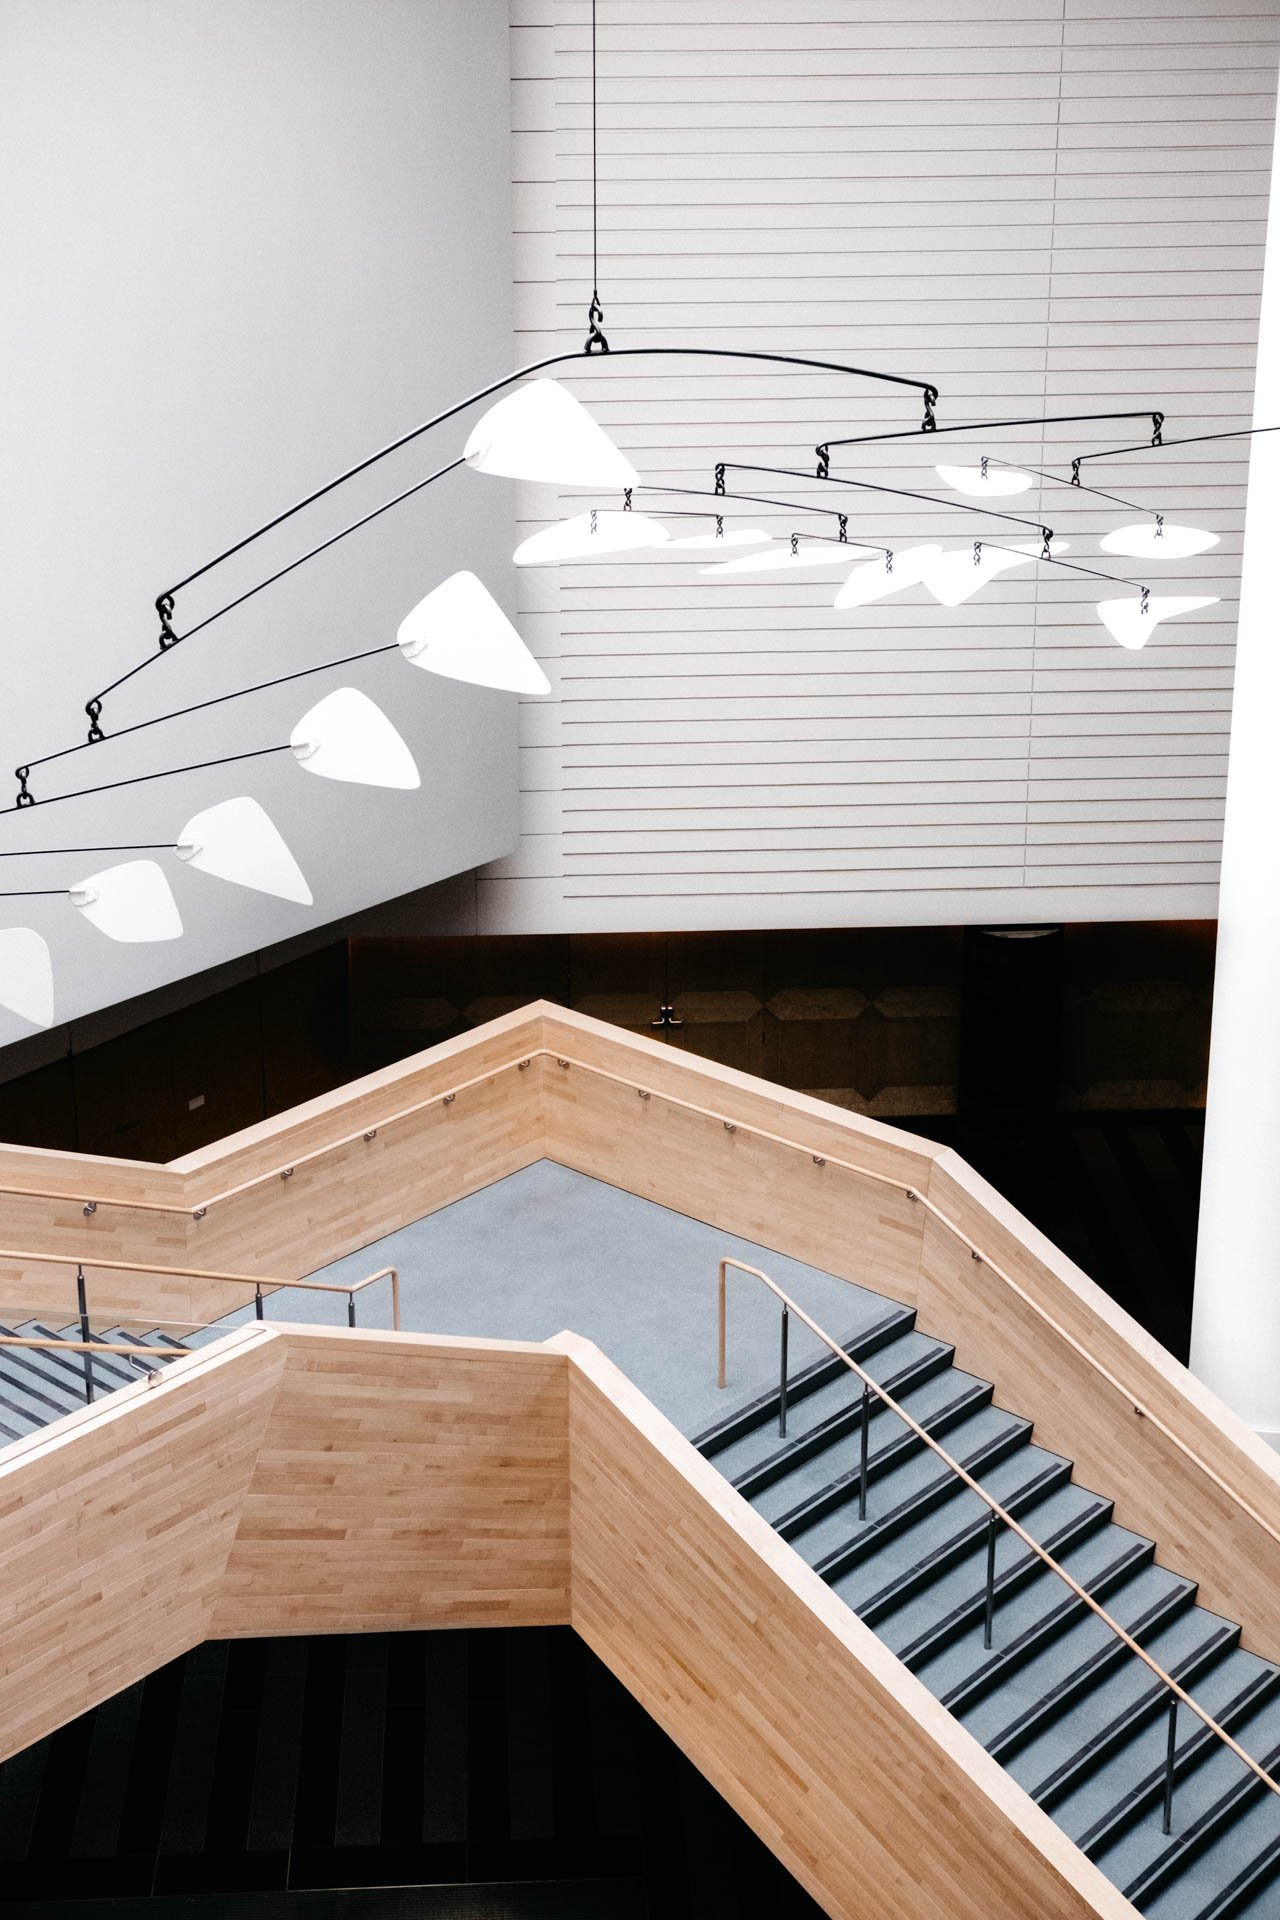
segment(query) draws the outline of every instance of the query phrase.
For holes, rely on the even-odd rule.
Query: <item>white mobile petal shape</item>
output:
[[[1120,645],[1131,650],[1138,650],[1145,645],[1155,627],[1161,621],[1217,604],[1218,596],[1152,596],[1148,597],[1145,612],[1141,597],[1115,599],[1098,603],[1097,612],[1105,628]]]
[[[794,550],[789,546],[774,546],[767,550],[742,555],[734,559],[699,569],[703,576],[719,576],[760,572],[806,570],[822,567],[847,567],[850,559],[850,544],[834,542],[827,544],[801,544]]]
[[[989,542],[979,542],[980,558],[975,565],[972,546],[946,552],[930,565],[924,576],[925,589],[942,605],[952,608],[963,604],[991,580],[1003,573],[1029,564],[1042,556],[1042,542],[1032,541],[996,546]],[[1060,553],[1071,550],[1068,541],[1057,541],[1055,550]]]
[[[840,588],[833,604],[839,610],[863,606],[920,583],[928,566],[942,554],[941,546],[934,544],[924,544],[893,551],[892,571],[888,568],[885,559],[875,560],[855,567]]]
[[[161,942],[181,937],[183,929],[179,911],[168,881],[157,862],[136,859],[93,874],[67,890],[72,903],[90,923],[109,938],[124,943]]]
[[[51,958],[47,942],[30,928],[7,928],[0,931],[0,1004],[35,1026],[47,1029],[54,1023],[54,994]]]
[[[417,604],[401,623],[396,638],[405,658],[416,667],[449,678],[516,693],[541,696],[550,693],[550,683],[499,605],[476,575],[464,569],[450,576]]]
[[[555,484],[616,489],[638,485],[639,475],[578,400],[554,380],[541,377],[522,386],[490,407],[474,425],[464,448],[464,459],[475,471]]]
[[[763,530],[746,528],[728,529],[720,534],[713,532],[683,537],[670,541],[670,548],[684,550],[716,550],[732,547],[759,546],[768,542],[771,536]]]
[[[418,769],[408,746],[378,706],[357,688],[345,687],[333,691],[304,714],[291,732],[290,746],[304,770],[332,780],[411,790],[421,785]]]
[[[1197,556],[1219,543],[1220,535],[1205,530],[1181,525],[1140,522],[1122,527],[1104,536],[1100,542],[1102,550],[1111,554],[1137,558],[1173,560]]]
[[[982,467],[957,466],[938,464],[935,469],[944,482],[959,492],[976,497],[1008,497],[1027,491],[1034,483],[1034,476],[1015,468],[990,465],[984,475]]]
[[[311,891],[285,840],[261,805],[249,796],[240,796],[218,804],[193,816],[181,830],[175,848],[176,856],[194,868],[235,884],[308,906],[314,903]]]
[[[576,558],[592,558],[616,552],[665,545],[669,539],[668,529],[651,516],[632,511],[595,510],[554,524],[529,537],[518,546],[513,557],[517,565],[541,564]]]

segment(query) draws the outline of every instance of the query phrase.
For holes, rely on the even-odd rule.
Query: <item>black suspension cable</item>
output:
[[[983,461],[1009,470],[1024,472],[1046,482],[1063,487],[1075,485],[1078,490],[1122,507],[1127,510],[1146,515],[1158,515],[1158,510],[1123,498],[1097,488],[1072,482],[1063,476],[1032,467],[1020,462],[1005,461],[992,456],[983,456]]]
[[[918,437],[923,433],[974,435],[981,432],[1021,427],[1131,419],[1150,417],[1153,423],[1153,434],[1159,434],[1165,418],[1165,414],[1149,407],[1134,410],[1076,415],[1046,416],[969,423],[939,427],[926,421],[915,429],[827,440],[814,448],[819,465],[818,478],[825,478],[831,449]]]
[[[520,368],[482,388],[389,443],[298,501],[165,590],[157,599],[157,607],[202,576],[319,499],[435,427],[520,380],[548,368],[595,357],[581,349],[552,355]],[[907,387],[919,392],[931,405],[938,401],[938,388],[931,382],[832,361],[782,353],[712,347],[652,346],[612,349],[611,362],[626,357],[670,357],[725,358],[835,373]]]
[[[792,515],[818,516],[845,521],[848,517],[838,509],[810,505],[735,492],[726,492],[723,488],[703,489],[653,484],[641,484],[638,491],[646,493],[705,498],[744,504],[762,505],[778,509]],[[862,547],[871,552],[887,553],[891,550],[883,544],[847,540],[844,544]]]
[[[172,851],[176,843],[171,841],[162,843],[134,843],[65,847],[6,849],[0,850],[0,858],[21,857],[50,857],[62,855],[126,851]]]
[[[1280,430],[1280,426],[1274,425],[1183,437],[1168,441],[1158,438],[1149,444],[1113,449],[1105,449],[1075,457],[1072,461],[1071,485],[1079,484],[1077,477],[1081,464],[1104,458],[1114,458],[1168,448],[1255,436]]]
[[[66,888],[51,888],[45,889],[0,890],[0,898],[15,898],[67,896],[70,890]]]
[[[1054,531],[1041,522],[993,508],[956,500],[944,499],[917,490],[892,487],[880,483],[837,475],[816,476],[801,470],[792,470],[740,462],[718,462],[715,469],[717,478],[729,471],[761,472],[807,480],[820,479],[825,484],[858,488],[976,514],[989,518],[997,518],[1028,527],[1041,534],[1047,545]]]
[[[11,806],[0,808],[0,816],[24,811],[36,805],[49,806],[65,800],[93,795],[151,781],[292,750],[290,742],[162,770],[51,796],[41,801],[26,791],[26,778],[29,774],[30,768],[19,768],[20,792],[18,800]]]
[[[598,117],[597,60],[597,0],[592,0],[591,11],[591,119],[592,141],[592,290],[588,308],[588,332],[583,351],[588,354],[610,352],[608,341],[602,330],[603,314],[598,289]]]
[[[168,721],[204,710],[324,671],[334,669],[382,654],[399,650],[397,642],[389,642],[330,661],[323,662],[219,695],[198,703],[135,723],[110,734],[100,732],[98,738],[85,740],[26,763],[27,770],[70,756],[107,740],[117,740]]]

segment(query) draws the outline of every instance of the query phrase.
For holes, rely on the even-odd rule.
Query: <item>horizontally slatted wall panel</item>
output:
[[[940,422],[1159,406],[1167,437],[1249,424],[1280,31],[1280,4],[1130,0],[600,0],[600,281],[611,343],[722,345],[808,353],[938,382]],[[1106,587],[1060,567],[1026,567],[949,611],[917,588],[849,616],[831,609],[841,571],[706,580],[697,557],[655,554],[520,573],[522,627],[553,681],[553,699],[523,707],[524,841],[481,881],[483,925],[496,931],[1205,915],[1215,907],[1247,441],[1100,462],[1085,480],[1223,536],[1203,558],[1161,568],[1101,555],[1097,537],[1133,514],[1048,481],[1008,507],[1054,527],[1058,554],[1168,590],[1219,594],[1219,605],[1159,629],[1142,654],[1117,648],[1093,612]],[[811,470],[817,441],[919,423],[909,390],[726,362],[594,362],[566,378],[654,486],[709,488],[716,459]],[[512,0],[520,360],[580,343],[591,280],[589,0]],[[991,452],[1065,477],[1073,453],[1150,438],[1140,421],[890,443],[833,457],[832,472],[949,497],[932,464]],[[882,494],[741,473],[731,487],[848,511],[851,540],[1001,538],[1001,523]],[[531,486],[519,492],[522,533],[590,502]],[[781,536],[824,525],[764,506],[730,512]],[[656,494],[636,506],[701,510],[713,503]]]

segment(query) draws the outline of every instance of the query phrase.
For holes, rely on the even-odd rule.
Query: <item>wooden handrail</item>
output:
[[[1134,1638],[981,1484],[773,1280],[764,1271],[726,1255],[719,1262],[719,1388],[725,1387],[727,1271],[732,1267],[761,1281],[834,1355],[956,1475],[986,1506],[1014,1534],[1093,1612],[1183,1705],[1187,1706],[1273,1794],[1280,1798],[1280,1787],[1274,1779]]]
[[[65,1350],[79,1352],[101,1352],[126,1356],[139,1362],[151,1358],[170,1360],[189,1356],[197,1349],[185,1348],[156,1348],[140,1345],[95,1341],[71,1340],[54,1337],[23,1336],[6,1334],[0,1336],[0,1346],[7,1347]]]
[[[1101,1378],[1254,1523],[1280,1545],[1280,1530],[1268,1519],[1126,1385],[1019,1282],[982,1248],[928,1196],[908,1182],[830,1153],[817,1151],[812,1145],[736,1119],[724,1113],[638,1083],[634,1076],[619,1074],[545,1046],[495,1064],[482,1073],[438,1091],[378,1121],[374,1126],[353,1131],[288,1163],[251,1177],[193,1207],[113,1198],[87,1199],[84,1194],[16,1186],[0,1182],[0,1194],[84,1201],[87,1212],[102,1204],[203,1218],[211,1206],[362,1139],[370,1142],[380,1130],[437,1105],[449,1106],[458,1095],[513,1070],[525,1070],[536,1057],[553,1060],[563,1069],[575,1068],[636,1092],[644,1100],[656,1096],[668,1105],[804,1156],[819,1168],[830,1166],[894,1190],[921,1206],[977,1260],[983,1262],[1050,1331],[1084,1360]],[[301,1283],[265,1282],[269,1285]]]

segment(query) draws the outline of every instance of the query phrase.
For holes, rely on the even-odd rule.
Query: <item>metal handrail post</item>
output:
[[[1174,1774],[1176,1746],[1178,1700],[1172,1693],[1170,1697],[1163,1800],[1162,1833],[1168,1837],[1172,1831],[1173,1804],[1175,1780]]]
[[[76,1276],[79,1317],[82,1341],[87,1344],[90,1340],[90,1334],[85,1275],[82,1263],[77,1263]],[[92,1369],[92,1357],[90,1351],[85,1351],[83,1360],[86,1404],[92,1404],[94,1399],[94,1385]]]
[[[355,1295],[354,1291],[349,1291],[347,1309],[348,1327],[354,1329],[356,1325],[356,1314]]]
[[[784,1301],[781,1312],[780,1340],[779,1411],[779,1438],[786,1438],[788,1378],[788,1355],[789,1321],[788,1307]]]
[[[255,1288],[255,1318],[259,1321],[263,1320],[264,1316],[264,1304],[261,1284],[259,1283]]]
[[[986,1652],[992,1649],[995,1597],[995,1579],[997,1536],[997,1516],[994,1510],[988,1509],[986,1553],[986,1578],[983,1645]]]
[[[865,1522],[867,1515],[868,1476],[869,1470],[869,1436],[870,1392],[865,1382],[862,1389],[862,1408],[861,1412],[858,1517],[860,1522]]]

